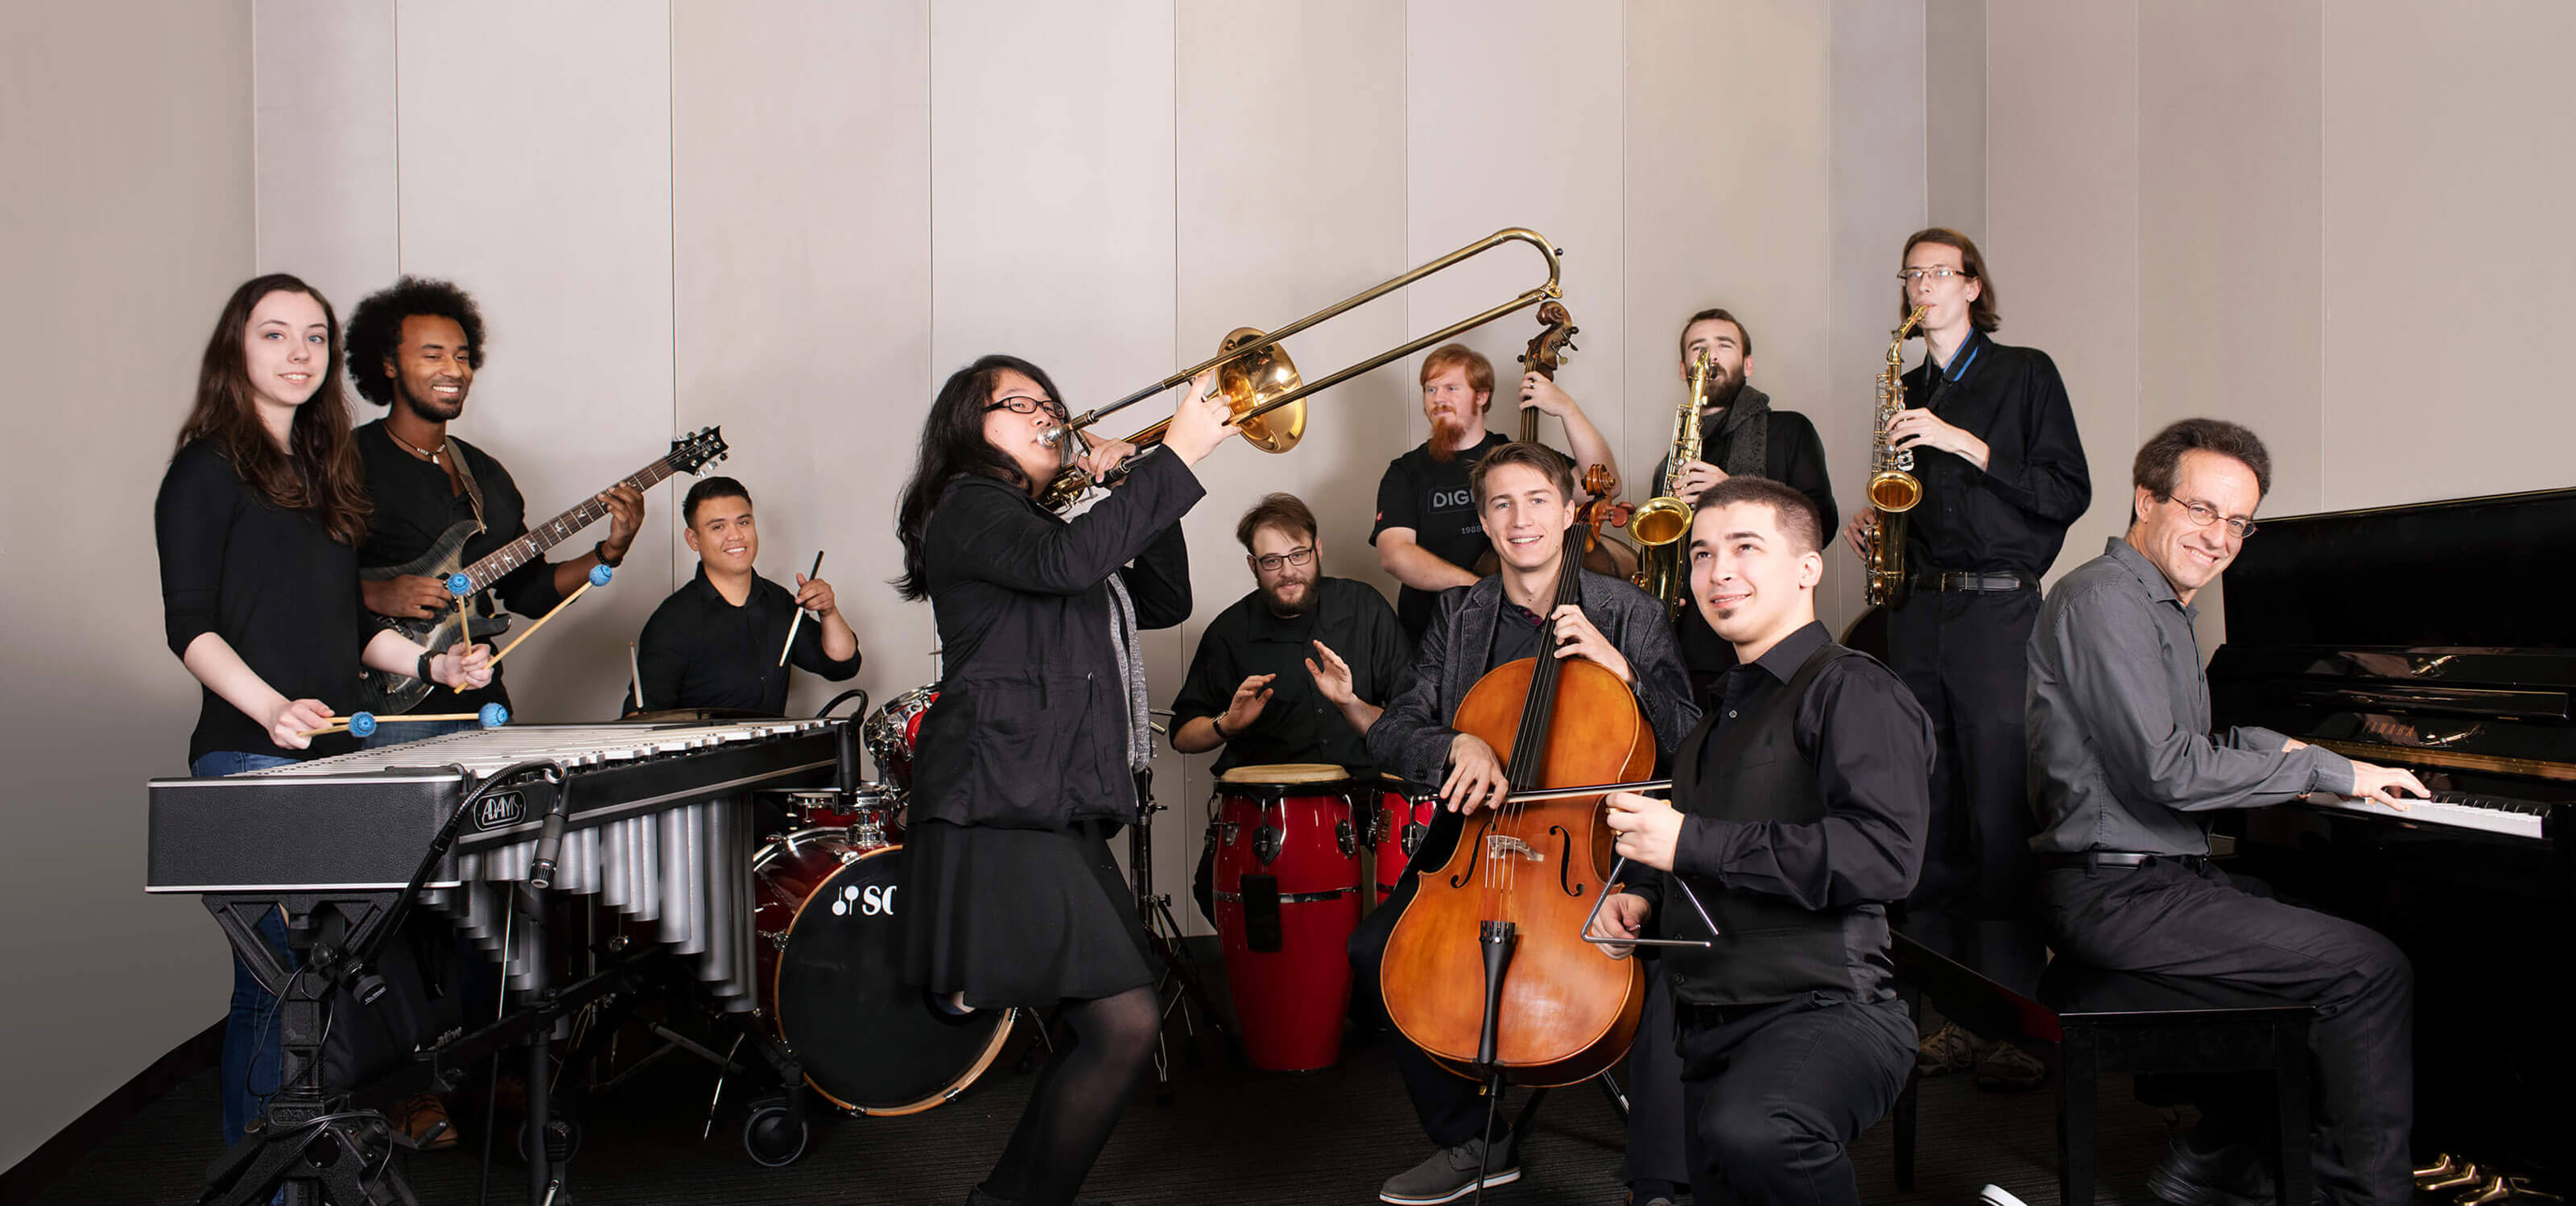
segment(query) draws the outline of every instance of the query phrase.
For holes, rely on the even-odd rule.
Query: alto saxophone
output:
[[[1912,475],[1913,452],[1892,448],[1886,431],[1903,407],[1901,346],[1923,320],[1928,307],[1917,305],[1893,334],[1878,380],[1871,469],[1865,497],[1878,514],[1871,528],[1867,558],[1866,600],[1870,606],[1902,606],[1907,592],[1903,559],[1905,513],[1920,503],[1923,491],[1920,481]]]
[[[1688,581],[1683,569],[1682,549],[1692,521],[1693,508],[1670,491],[1685,465],[1701,459],[1701,411],[1711,367],[1710,357],[1704,349],[1694,367],[1690,391],[1678,406],[1674,434],[1666,462],[1664,487],[1667,492],[1639,506],[1629,521],[1630,534],[1642,546],[1635,583],[1649,594],[1664,601],[1669,616],[1677,616],[1687,604]]]

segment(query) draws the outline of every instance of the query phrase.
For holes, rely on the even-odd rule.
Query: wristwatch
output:
[[[431,664],[435,654],[424,649],[419,658],[416,667],[417,672],[415,677],[424,682],[436,683],[431,672]]]

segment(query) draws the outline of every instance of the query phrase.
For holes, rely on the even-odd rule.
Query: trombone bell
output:
[[[1307,417],[1307,404],[1304,398],[1250,419],[1241,418],[1248,412],[1299,387],[1303,379],[1282,345],[1275,344],[1224,363],[1219,369],[1215,392],[1225,397],[1247,443],[1268,453],[1285,453],[1301,440]],[[1263,337],[1264,331],[1244,326],[1229,333],[1220,345],[1220,353],[1230,352]]]

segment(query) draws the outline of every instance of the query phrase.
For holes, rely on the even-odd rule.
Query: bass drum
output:
[[[822,1097],[848,1112],[870,1115],[903,1115],[927,1110],[959,1095],[991,1065],[1007,1042],[1017,1010],[980,1010],[957,1017],[934,1005],[926,991],[903,982],[899,888],[904,879],[906,853],[902,846],[855,844],[848,828],[803,829],[765,844],[756,856],[754,870],[763,999],[778,1034],[803,1064],[807,1082]]]

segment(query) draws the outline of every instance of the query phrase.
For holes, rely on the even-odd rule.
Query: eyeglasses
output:
[[[2258,524],[2248,519],[2237,517],[2223,517],[2221,512],[2206,503],[2180,500],[2165,495],[2164,501],[2175,503],[2183,508],[2195,527],[2207,528],[2224,518],[2228,534],[2231,538],[2241,541],[2249,537],[2257,530]]]
[[[1974,274],[1965,268],[1935,267],[1903,269],[1897,274],[1900,280],[1909,283],[1927,277],[1938,281],[1957,276],[1973,278]]]
[[[1311,546],[1301,546],[1286,553],[1261,556],[1251,558],[1260,571],[1266,573],[1277,573],[1283,566],[1304,566],[1313,559],[1314,551]]]
[[[1014,395],[990,402],[984,409],[987,414],[996,410],[1007,409],[1020,415],[1033,415],[1042,409],[1060,421],[1067,418],[1068,413],[1061,403],[1050,399],[1041,399],[1020,395]]]

